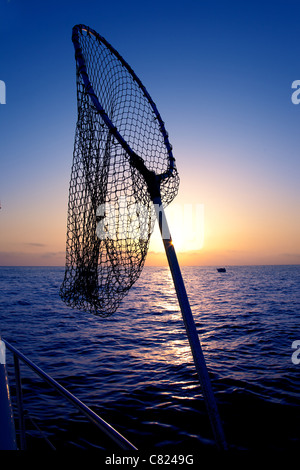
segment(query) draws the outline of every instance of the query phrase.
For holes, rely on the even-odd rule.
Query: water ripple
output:
[[[104,319],[70,309],[61,302],[58,291],[63,275],[63,268],[0,268],[0,319],[2,336],[13,344],[121,431],[140,448],[146,447],[168,448],[173,446],[211,448],[212,437],[201,390],[195,371],[184,327],[168,269],[148,267],[144,272],[112,318]],[[217,273],[214,267],[187,267],[182,270],[200,338],[228,440],[234,449],[290,449],[299,447],[299,433],[295,423],[299,421],[299,366],[292,363],[292,341],[300,339],[300,266],[253,266],[249,267],[229,267],[225,274]],[[44,426],[59,448],[102,448],[104,444],[81,418],[67,405],[58,406],[55,395],[26,369],[22,369],[26,406]],[[8,367],[12,365],[12,358],[8,357]]]

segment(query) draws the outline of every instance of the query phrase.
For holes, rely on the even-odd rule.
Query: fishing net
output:
[[[117,51],[94,31],[83,25],[73,27],[73,39],[76,61],[78,118],[77,122],[69,192],[65,276],[60,292],[61,297],[68,305],[102,316],[108,316],[115,312],[121,301],[138,278],[143,268],[156,215],[152,204],[158,190],[164,207],[177,195],[179,179],[165,127],[154,103],[138,78]]]

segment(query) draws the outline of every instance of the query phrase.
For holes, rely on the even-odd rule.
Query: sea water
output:
[[[59,290],[64,274],[63,267],[0,267],[0,335],[116,428],[140,450],[169,449],[185,452],[189,449],[205,450],[212,447],[213,437],[169,270],[163,267],[146,267],[115,314],[105,319],[69,308],[60,299]],[[183,267],[182,271],[185,283],[227,440],[231,449],[242,450],[288,451],[300,448],[300,379],[300,363],[296,347],[298,340],[300,346],[300,266],[229,266],[226,273],[218,273],[216,267]],[[90,424],[23,364],[21,370],[29,445],[34,447],[41,437],[32,422],[40,427],[56,449],[105,449],[107,444],[102,434]],[[7,357],[10,385],[14,396],[13,359],[8,350]]]

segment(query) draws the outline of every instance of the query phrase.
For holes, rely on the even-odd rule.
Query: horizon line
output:
[[[253,264],[205,264],[193,265],[183,264],[179,267],[238,267],[261,266],[300,266],[300,263],[255,263]],[[0,268],[23,268],[27,267],[38,268],[65,268],[65,265],[0,265]],[[146,265],[142,268],[151,268],[162,267],[169,268],[168,264],[162,264],[160,265]]]

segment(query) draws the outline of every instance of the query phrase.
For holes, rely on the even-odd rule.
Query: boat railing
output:
[[[114,428],[75,396],[34,363],[8,342],[2,338],[1,340],[9,351],[13,354],[16,392],[16,404],[18,416],[19,434],[19,446],[20,450],[26,450],[26,434],[25,425],[22,386],[20,368],[20,360],[24,363],[41,378],[52,387],[61,395],[72,404],[91,422],[123,450],[137,450],[136,447]]]

